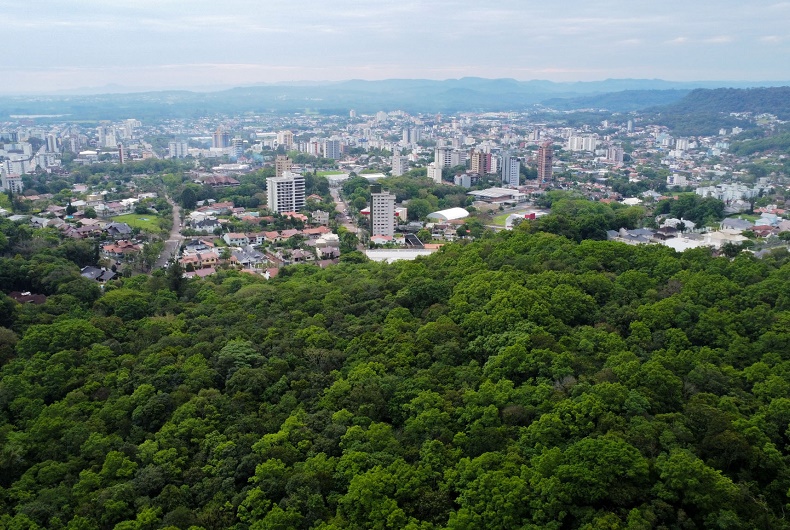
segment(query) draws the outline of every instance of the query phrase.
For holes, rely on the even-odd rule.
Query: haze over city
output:
[[[402,78],[444,79],[471,76],[526,80],[587,81],[611,78],[657,78],[678,81],[717,80],[746,81],[777,81],[790,79],[790,64],[779,59],[788,56],[790,41],[784,26],[790,17],[790,2],[717,2],[715,6],[676,1],[637,4],[620,0],[590,3],[574,0],[561,4],[501,0],[491,8],[470,0],[364,2],[348,0],[333,2],[270,0],[264,3],[233,0],[222,2],[195,1],[65,2],[47,0],[36,3],[34,13],[29,2],[4,2],[4,83],[0,92],[7,94],[50,93],[88,88],[97,92],[115,90],[209,89],[260,83]]]

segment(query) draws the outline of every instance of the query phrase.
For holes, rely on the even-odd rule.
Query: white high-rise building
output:
[[[267,178],[267,187],[268,209],[273,212],[281,213],[288,212],[295,212],[303,208],[306,204],[305,193],[305,180],[302,175],[288,171],[285,171],[281,177],[273,177]]]
[[[518,158],[509,154],[503,155],[502,166],[502,181],[504,185],[517,188],[519,184],[520,170],[520,162]]]
[[[396,196],[386,191],[382,191],[381,185],[375,184],[371,186],[370,216],[371,226],[371,236],[380,235],[394,237],[396,219],[395,212],[395,204]]]
[[[285,150],[288,151],[293,150],[294,144],[294,136],[292,132],[288,130],[277,132],[277,144],[284,146]]]
[[[183,158],[187,156],[188,152],[188,143],[181,141],[170,141],[168,145],[170,158]]]
[[[14,193],[20,193],[24,190],[24,185],[20,174],[8,173],[4,170],[0,176],[0,184],[2,184],[2,189],[5,191],[11,191]]]
[[[436,183],[441,184],[442,180],[442,169],[438,166],[436,162],[430,162],[427,167],[427,177],[432,180]]]
[[[623,165],[624,155],[624,151],[622,147],[618,146],[612,146],[607,149],[607,160],[612,163],[619,165]]]
[[[392,167],[391,174],[394,176],[400,176],[408,171],[408,158],[404,156],[397,155],[393,155],[391,163],[392,163]]]
[[[570,151],[588,151],[593,152],[596,148],[599,140],[594,136],[571,136],[568,140],[567,146]]]

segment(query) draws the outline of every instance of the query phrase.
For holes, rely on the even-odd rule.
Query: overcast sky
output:
[[[540,2],[529,0],[435,0],[431,1],[351,0],[0,0],[3,72],[0,93],[48,92],[113,84],[143,88],[179,88],[233,86],[282,81],[408,78],[508,77],[521,80],[584,81],[611,78],[657,78],[676,81],[726,80],[735,81],[790,81],[790,2],[754,0],[720,0],[716,2],[619,0]]]

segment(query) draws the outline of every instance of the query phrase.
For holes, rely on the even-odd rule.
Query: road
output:
[[[182,222],[179,205],[173,201],[169,196],[165,196],[166,200],[172,207],[173,226],[168,239],[165,242],[165,246],[154,266],[154,270],[167,266],[169,260],[177,258],[177,252],[184,238],[180,233]]]
[[[330,188],[330,192],[336,204],[336,208],[341,214],[341,225],[343,226],[349,231],[353,233],[358,233],[358,227],[353,223],[348,215],[341,213],[348,210],[348,206],[342,199],[339,194],[339,190],[335,188]]]

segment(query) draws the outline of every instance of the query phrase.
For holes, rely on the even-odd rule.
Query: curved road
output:
[[[160,256],[155,263],[153,270],[165,267],[171,259],[177,258],[177,252],[184,238],[180,233],[182,221],[180,215],[180,208],[167,194],[165,197],[167,201],[172,207],[173,226],[168,239],[165,242],[164,248]]]

